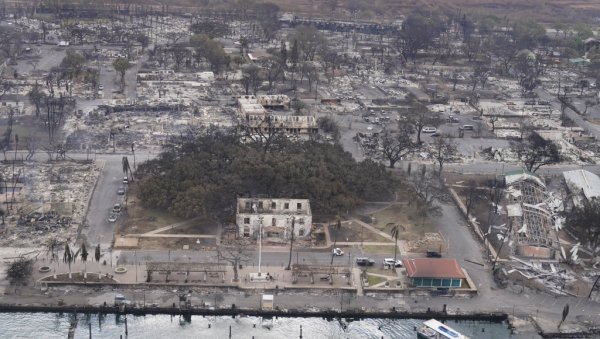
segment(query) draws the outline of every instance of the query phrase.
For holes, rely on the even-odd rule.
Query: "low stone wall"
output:
[[[333,310],[317,311],[310,311],[293,309],[281,310],[277,309],[271,310],[247,309],[236,308],[234,304],[229,308],[223,308],[213,309],[197,307],[188,308],[170,307],[151,307],[121,308],[114,306],[73,305],[55,306],[15,305],[0,304],[0,312],[66,312],[116,314],[121,313],[137,315],[167,314],[178,315],[193,315],[234,316],[238,315],[270,317],[274,316],[283,317],[310,317],[333,318],[339,317],[360,319],[367,318],[410,319],[428,319],[432,318],[454,320],[477,320],[499,322],[507,320],[508,315],[502,312],[466,313],[456,314],[437,311],[421,312],[398,311],[390,309],[389,311],[375,311],[350,309],[342,312]]]

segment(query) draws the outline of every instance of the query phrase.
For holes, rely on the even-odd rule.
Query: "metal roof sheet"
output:
[[[583,191],[583,193],[587,199],[591,199],[595,197],[600,197],[600,177],[593,173],[585,170],[579,169],[580,170],[575,170],[563,172],[563,176],[565,180],[570,186]]]

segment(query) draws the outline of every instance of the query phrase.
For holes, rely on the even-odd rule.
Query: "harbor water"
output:
[[[129,339],[206,338],[216,339],[225,338],[263,339],[280,338],[299,338],[302,330],[302,338],[311,339],[330,338],[334,339],[341,338],[387,338],[401,339],[406,338],[416,338],[415,327],[419,327],[423,320],[413,319],[376,319],[368,318],[354,321],[350,319],[288,318],[281,317],[270,319],[263,319],[259,317],[187,316],[155,315],[140,316],[107,314],[103,315],[94,314],[38,313],[0,313],[0,339],[27,338],[41,339],[68,338],[70,330],[74,338],[89,338],[91,333],[91,338],[125,338]],[[494,323],[478,321],[449,321],[445,324],[472,338],[501,339],[508,338],[538,338],[536,334],[520,335],[511,335],[506,323]]]

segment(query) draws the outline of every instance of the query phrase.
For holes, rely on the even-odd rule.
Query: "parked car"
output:
[[[122,209],[122,208],[120,204],[121,203],[117,203],[113,206],[112,211],[114,213],[120,213]]]
[[[538,105],[546,106],[550,106],[550,102],[545,100],[539,100],[538,103]]]
[[[334,248],[332,251],[332,253],[336,256],[341,256],[345,253],[339,248]]]
[[[440,253],[436,251],[427,251],[426,253],[426,257],[435,258],[440,258],[442,257],[441,253]]]
[[[525,105],[536,105],[536,100],[532,99],[528,100],[526,100],[524,104]]]
[[[110,214],[108,220],[109,222],[113,223],[117,221],[118,215],[114,214]]]
[[[458,120],[455,116],[451,115],[446,119],[447,121],[447,122],[451,123],[455,123],[459,122],[459,118]]]
[[[373,266],[375,262],[374,260],[366,257],[358,257],[360,258],[356,258],[356,264],[359,266]]]
[[[104,88],[104,87],[101,83],[98,87],[99,90],[103,90]]]
[[[426,126],[422,128],[422,132],[425,133],[434,133],[438,130],[434,127]]]
[[[441,133],[437,132],[434,133],[430,135],[433,137],[437,137],[441,136]]]
[[[122,186],[118,188],[117,193],[119,195],[124,195],[125,193],[125,188],[126,187]]]
[[[125,176],[122,182],[124,183],[122,184],[128,184],[128,178],[129,177]]]
[[[401,260],[400,259],[394,260],[394,258],[385,258],[384,257],[383,262],[384,267],[388,266],[389,267],[393,266],[396,267],[402,267],[403,265]]]

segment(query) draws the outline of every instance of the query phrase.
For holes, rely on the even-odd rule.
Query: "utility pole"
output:
[[[260,277],[261,273],[261,269],[262,249],[262,226],[264,217],[261,216],[258,218],[259,222],[259,252],[258,271],[259,271],[258,274]]]
[[[138,282],[137,271],[137,266],[138,268],[137,261],[137,251],[134,250],[134,261],[135,269],[136,283]]]
[[[289,258],[288,265],[286,269],[286,270],[290,270],[291,268],[292,252],[293,248],[295,221],[295,216],[293,216],[292,219],[291,229],[290,248]]]

